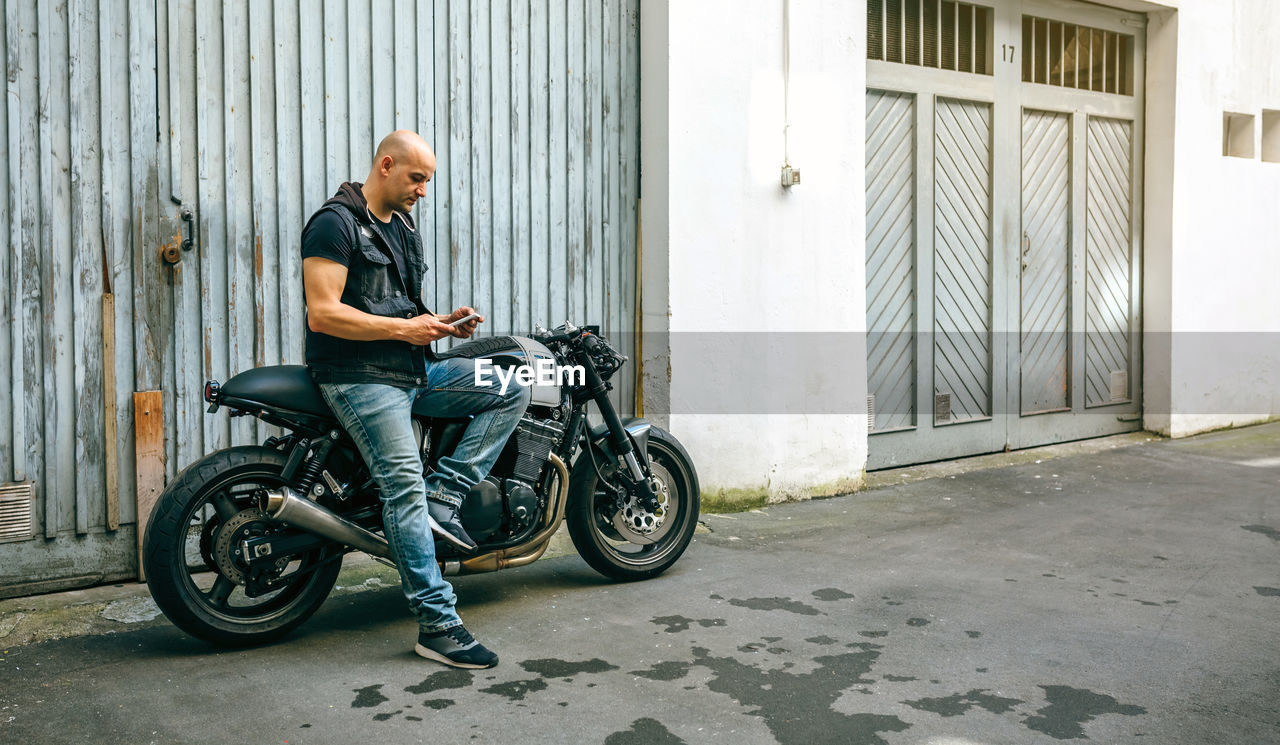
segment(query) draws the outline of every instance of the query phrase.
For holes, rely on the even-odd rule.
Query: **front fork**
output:
[[[614,458],[618,466],[617,470],[628,492],[637,499],[644,508],[650,511],[658,510],[659,486],[652,477],[647,456],[620,419],[607,395],[609,388],[599,375],[588,354],[582,353],[579,362],[585,373],[587,388],[602,416],[607,430],[606,439],[608,446],[607,450]],[[647,423],[644,430],[647,435]]]

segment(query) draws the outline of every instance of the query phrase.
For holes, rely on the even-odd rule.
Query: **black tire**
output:
[[[603,471],[604,463],[600,453],[583,452],[573,468],[567,518],[570,535],[579,554],[593,569],[610,578],[622,581],[644,580],[657,576],[672,566],[681,556],[692,540],[700,508],[700,492],[696,472],[686,451],[674,437],[658,427],[652,427],[649,434],[647,452],[654,473],[665,486],[665,493],[660,498],[662,516],[645,511],[619,516],[624,510],[613,510],[614,498],[600,487],[596,465]],[[631,519],[637,524],[648,523],[643,539],[652,542],[638,543],[639,532],[628,533],[618,527],[615,518],[621,519],[624,525],[631,526],[626,520]]]
[[[191,464],[163,491],[153,511],[145,534],[142,557],[149,589],[157,605],[175,625],[194,636],[221,646],[248,646],[273,641],[300,625],[320,607],[335,583],[342,564],[338,547],[318,549],[291,561],[283,572],[302,570],[333,559],[272,592],[252,599],[217,563],[214,537],[228,515],[267,527],[269,520],[254,520],[255,492],[282,485],[281,473],[287,457],[284,453],[261,446],[225,448]]]

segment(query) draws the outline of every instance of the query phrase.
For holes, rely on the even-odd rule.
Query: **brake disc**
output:
[[[274,525],[268,516],[256,507],[238,513],[218,528],[213,548],[213,555],[220,573],[240,586],[247,583],[248,557],[243,555],[241,544],[244,540],[265,535]]]
[[[615,530],[627,541],[638,544],[650,544],[656,542],[665,532],[666,520],[669,514],[670,494],[668,484],[671,475],[660,466],[651,462],[650,467],[652,478],[658,487],[656,497],[656,508],[652,510],[646,508],[640,499],[629,493],[623,498],[621,507],[614,515],[611,522]]]

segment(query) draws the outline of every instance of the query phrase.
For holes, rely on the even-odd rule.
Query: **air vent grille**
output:
[[[867,0],[868,59],[985,75],[992,75],[992,59],[993,11],[988,7],[946,0]]]
[[[32,536],[33,485],[29,483],[18,483],[0,486],[0,542],[29,540]]]
[[[1022,81],[1098,92],[1133,96],[1134,36],[1031,16],[1023,16]]]

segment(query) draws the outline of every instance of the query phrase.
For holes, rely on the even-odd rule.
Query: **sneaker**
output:
[[[432,633],[420,632],[414,652],[420,656],[452,667],[468,669],[479,669],[492,668],[498,664],[498,656],[475,640],[463,626],[459,625],[445,631]]]
[[[462,526],[457,509],[448,504],[427,498],[429,524],[432,531],[449,543],[464,552],[471,553],[476,550],[477,544],[466,532]]]

